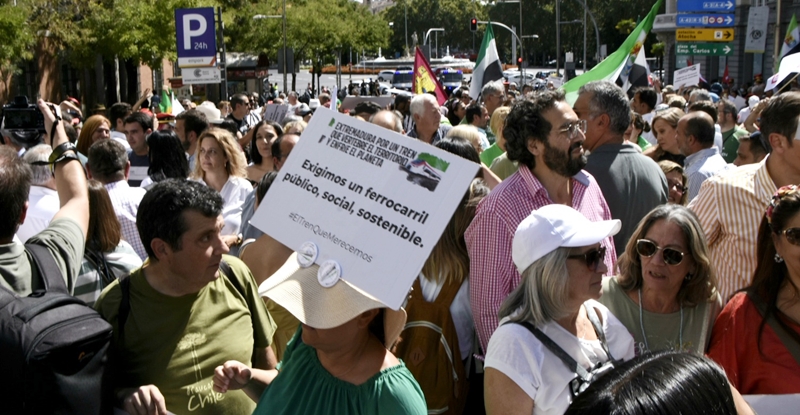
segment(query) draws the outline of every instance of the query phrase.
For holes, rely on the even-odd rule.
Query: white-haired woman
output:
[[[609,363],[632,358],[634,354],[633,340],[625,327],[597,300],[601,294],[602,277],[607,270],[604,263],[605,249],[599,242],[619,232],[620,220],[592,222],[570,207],[553,203],[536,210],[518,226],[512,245],[512,258],[522,277],[521,283],[509,296],[500,308],[501,323],[489,342],[485,363],[485,394],[487,414],[563,414],[574,397],[589,385],[590,379],[610,368]]]

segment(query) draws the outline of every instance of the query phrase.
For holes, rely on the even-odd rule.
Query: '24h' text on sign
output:
[[[312,242],[318,246],[317,264],[333,259],[340,264],[343,279],[395,309],[401,306],[409,290],[479,168],[476,164],[422,142],[394,132],[324,108],[319,107],[251,221],[253,225],[297,252],[305,242]]]
[[[175,16],[178,64],[180,68],[188,67],[202,67],[215,66],[216,60],[216,39],[214,9],[209,7],[206,8],[184,9],[175,9]]]

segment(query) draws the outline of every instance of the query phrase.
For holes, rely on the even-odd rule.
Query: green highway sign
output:
[[[732,55],[733,47],[725,43],[676,43],[676,55],[694,55],[717,56],[728,56]]]

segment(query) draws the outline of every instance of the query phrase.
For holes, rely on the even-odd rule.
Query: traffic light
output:
[[[521,66],[523,62],[523,61],[522,57],[518,57],[517,60],[518,65],[520,65]]]
[[[477,23],[478,23],[476,18],[472,18],[470,21],[470,29],[472,32],[476,32],[477,30]]]

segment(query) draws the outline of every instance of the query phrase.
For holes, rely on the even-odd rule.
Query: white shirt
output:
[[[641,136],[648,142],[652,145],[657,145],[657,140],[653,133],[653,129],[652,120],[655,115],[655,111],[646,114],[642,114],[643,120],[647,122],[651,127],[651,131],[647,132],[642,131]]]
[[[534,402],[533,415],[545,414],[560,415],[567,411],[571,398],[569,384],[577,375],[573,372],[526,328],[518,324],[502,324],[509,320],[506,316],[491,337],[485,359],[485,367],[491,367],[503,373],[518,385]],[[539,329],[586,369],[590,369],[595,363],[609,360],[599,340],[585,340],[577,338],[552,320]],[[614,359],[627,360],[634,357],[634,342],[627,329],[608,310],[605,306],[594,300],[590,300],[583,304],[595,307],[600,315],[609,350]]]
[[[475,326],[470,305],[469,292],[469,280],[465,278],[455,297],[449,309],[451,314],[458,338],[461,360],[465,360],[471,354],[475,335]],[[439,283],[430,281],[421,274],[418,277],[422,290],[422,294],[425,301],[432,302],[437,298],[443,287],[444,282]]]
[[[24,243],[31,237],[37,234],[46,228],[60,208],[60,201],[56,190],[50,189],[42,186],[32,185],[30,189],[28,202],[29,204],[25,220],[16,233],[22,243]]]
[[[137,187],[130,187],[125,179],[119,181],[110,183],[103,185],[107,190],[116,214],[121,226],[121,234],[123,239],[129,243],[140,258],[144,261],[148,256],[141,240],[136,223],[136,218],[140,202],[146,193],[145,189]]]
[[[687,177],[688,197],[687,202],[691,202],[697,195],[703,182],[707,179],[726,170],[731,166],[721,156],[719,150],[713,146],[709,148],[704,149],[686,157],[684,164],[685,173]]]
[[[240,231],[241,227],[243,204],[248,194],[253,191],[253,187],[245,178],[230,176],[221,190],[220,195],[222,196],[224,205],[222,213],[224,221],[224,226],[220,235],[237,235]],[[205,183],[201,179],[200,182]]]

